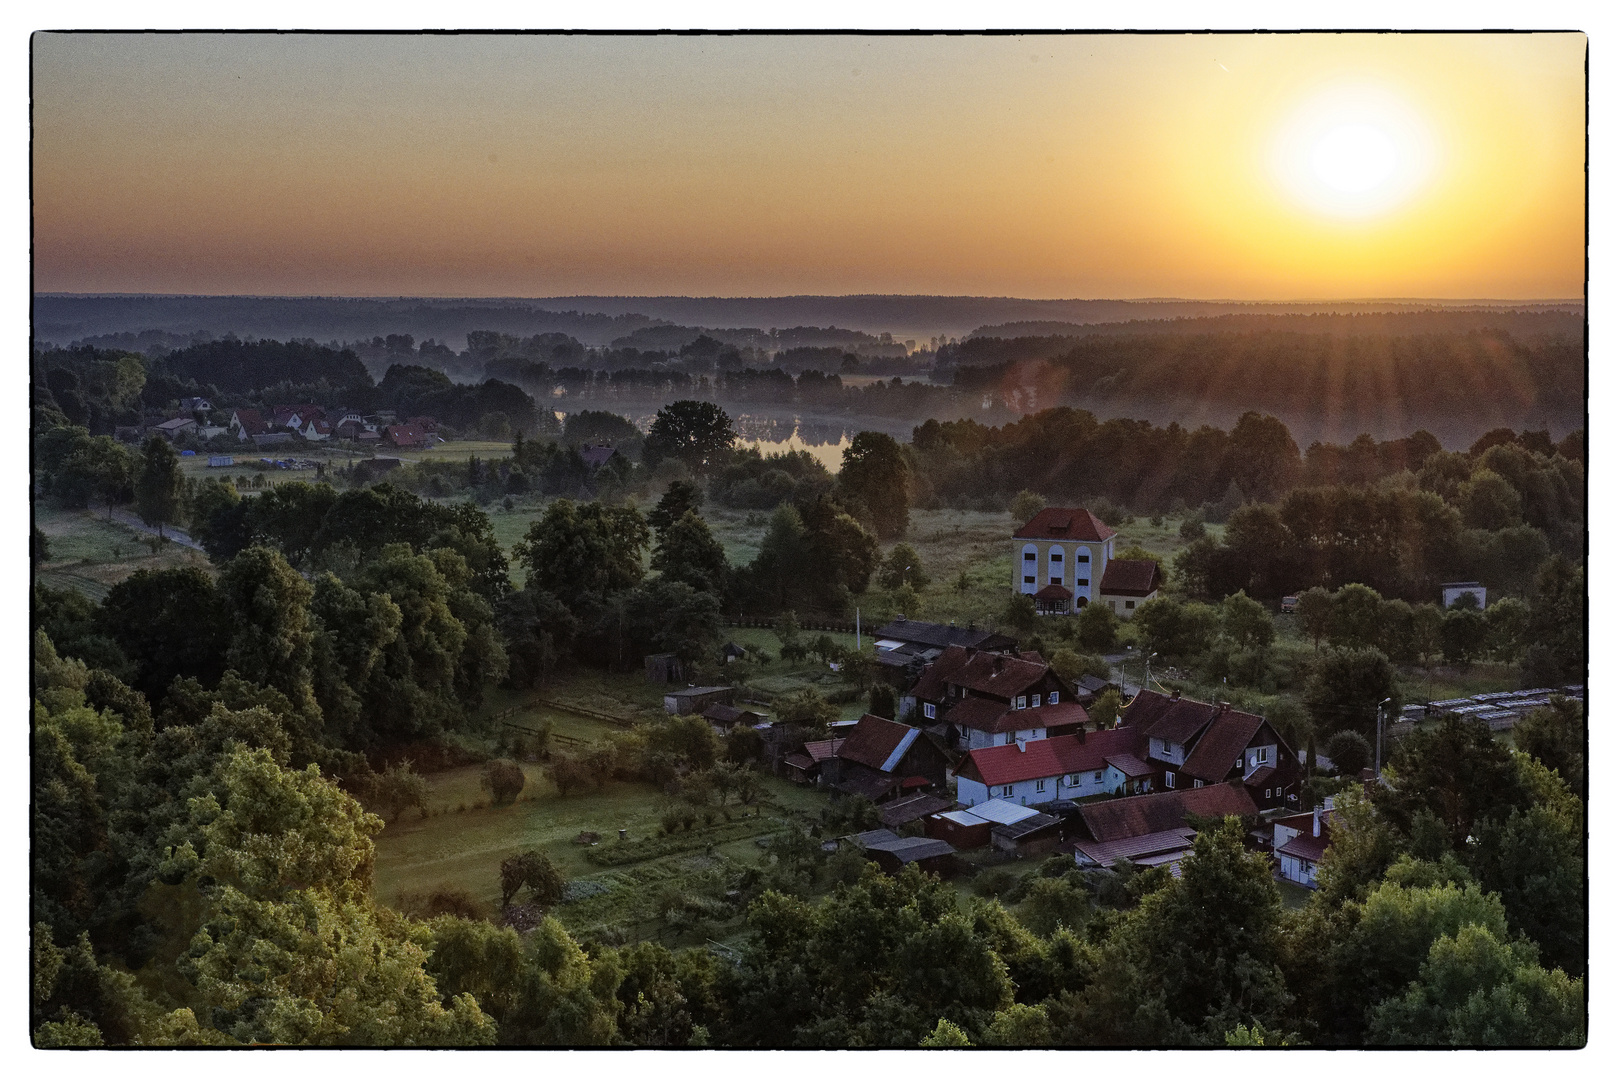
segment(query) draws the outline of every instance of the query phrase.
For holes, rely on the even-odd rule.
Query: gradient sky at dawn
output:
[[[912,37],[425,37],[40,34],[33,39],[35,284],[38,291],[402,295],[929,293],[1056,297],[1345,298],[1366,297],[1571,298],[1584,295],[1584,37],[1580,35],[1408,35]]]

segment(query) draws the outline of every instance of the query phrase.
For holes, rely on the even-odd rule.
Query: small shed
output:
[[[747,653],[746,649],[734,642],[728,642],[721,648],[721,654],[725,663],[730,663],[740,659],[745,659]]]
[[[993,823],[964,810],[950,810],[932,815],[925,820],[924,829],[927,836],[947,842],[959,850],[969,850],[984,847],[990,842]]]
[[[702,686],[690,687],[670,692],[664,696],[664,706],[667,713],[673,715],[684,715],[703,712],[712,704],[730,704],[734,698],[735,688],[723,686]]]
[[[208,467],[212,468],[223,467],[232,467],[234,464],[234,458],[230,455],[210,455],[208,461]]]
[[[889,828],[898,828],[904,825],[923,820],[929,816],[949,809],[952,804],[948,799],[926,794],[917,794],[893,801],[879,808],[878,815],[883,825]]]
[[[708,720],[716,733],[722,736],[739,726],[755,727],[764,721],[762,715],[756,712],[727,704],[717,703],[708,706],[702,713],[703,717]]]
[[[924,872],[947,876],[952,872],[955,850],[948,842],[925,837],[900,837],[885,828],[859,834],[851,839],[863,849],[867,857],[889,874],[899,874],[907,865],[918,864]]]
[[[683,681],[683,667],[677,655],[672,653],[648,654],[644,659],[645,680],[654,683],[669,683]]]
[[[1062,819],[1054,815],[1042,813],[1036,813],[1014,823],[994,826],[991,830],[991,843],[998,850],[1021,855],[1031,855],[1048,853],[1055,848],[1062,838]]]

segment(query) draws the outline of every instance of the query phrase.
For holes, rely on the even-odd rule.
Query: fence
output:
[[[615,715],[584,707],[564,703],[544,698],[534,698],[524,703],[512,706],[492,715],[490,719],[511,727],[520,727],[508,722],[511,717],[536,708],[544,708],[572,714],[626,728],[634,728],[637,722],[633,719]]]
[[[800,630],[807,631],[834,632],[852,634],[856,633],[856,624],[852,621],[839,620],[815,616],[799,617]],[[753,628],[774,630],[776,617],[769,617],[742,615],[731,615],[727,621],[727,625],[738,628]],[[865,632],[870,632],[873,628],[867,624],[861,623],[861,629]]]

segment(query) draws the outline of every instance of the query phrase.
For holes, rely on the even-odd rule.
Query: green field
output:
[[[753,809],[730,807],[731,823],[718,816],[713,827],[698,826],[692,836],[696,849],[605,869],[585,859],[586,847],[574,841],[581,832],[595,832],[610,844],[624,828],[632,841],[656,834],[667,797],[647,784],[613,782],[601,790],[560,797],[542,775],[541,765],[524,765],[529,782],[518,802],[505,808],[488,806],[477,765],[448,770],[430,776],[429,816],[422,818],[413,809],[385,828],[377,840],[376,895],[384,904],[398,904],[402,895],[443,888],[464,889],[490,910],[498,908],[500,860],[532,848],[545,853],[569,880],[597,881],[606,891],[556,908],[556,915],[575,932],[610,930],[635,938],[670,938],[657,909],[665,889],[700,892],[712,882],[714,868],[721,859],[755,864],[760,850],[754,839],[780,829],[794,812],[815,814],[827,803],[824,794],[767,777],[767,802]],[[710,834],[723,841],[709,845],[702,838]],[[724,928],[711,926],[706,932],[723,934]]]
[[[148,536],[116,522],[110,522],[92,510],[60,510],[36,504],[33,524],[47,537],[51,558],[37,570],[36,579],[54,588],[74,588],[95,599],[103,599],[112,585],[141,569],[158,570],[192,566],[208,569],[212,566],[201,552],[172,543],[162,544],[155,554],[148,544]]]

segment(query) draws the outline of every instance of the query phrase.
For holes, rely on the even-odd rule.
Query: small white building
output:
[[[1486,605],[1486,589],[1480,582],[1452,582],[1441,584],[1442,606],[1446,610],[1453,606],[1457,599],[1464,595],[1471,595],[1476,598],[1478,609],[1483,609]]]
[[[1278,863],[1279,874],[1282,879],[1310,889],[1317,888],[1319,866],[1330,841],[1330,820],[1333,815],[1331,800],[1327,798],[1325,806],[1316,807],[1311,814],[1300,814],[1276,819],[1273,823],[1274,830],[1272,848]]]

